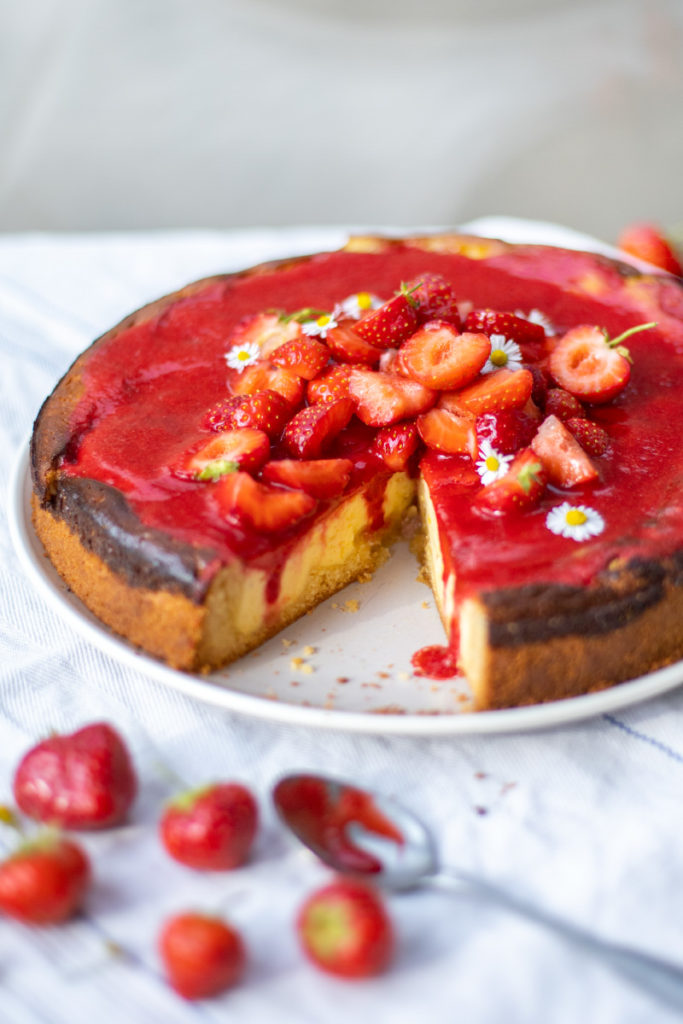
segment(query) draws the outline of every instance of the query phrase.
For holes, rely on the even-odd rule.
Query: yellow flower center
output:
[[[330,316],[326,314],[319,316],[316,322],[319,327],[325,327],[330,321]]]
[[[506,365],[508,361],[508,357],[506,353],[501,349],[496,349],[491,352],[490,358],[493,365],[497,366],[502,367]]]
[[[578,508],[571,508],[566,514],[566,523],[570,526],[574,526],[583,525],[587,520],[586,514]]]
[[[372,304],[372,299],[371,295],[367,292],[362,292],[357,294],[357,301],[359,309],[369,309]]]
[[[487,470],[492,471],[498,470],[499,466],[499,460],[493,455],[491,455],[486,458],[485,462],[485,466]]]
[[[237,359],[244,362],[248,361],[251,357],[249,352],[245,350],[240,350],[237,355]]]

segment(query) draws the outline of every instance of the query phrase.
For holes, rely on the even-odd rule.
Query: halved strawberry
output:
[[[600,457],[608,451],[610,443],[608,434],[600,425],[586,418],[569,418],[565,423],[566,427],[589,455]]]
[[[530,399],[533,386],[533,377],[527,369],[513,370],[501,369],[482,376],[473,383],[456,393],[453,397],[458,405],[467,408],[477,416],[487,412],[499,412],[524,407]]]
[[[490,309],[476,309],[467,314],[465,321],[465,329],[469,331],[480,332],[490,335],[495,333],[504,335],[507,339],[522,344],[542,344],[545,339],[545,332],[542,326],[508,312],[501,312]]]
[[[417,329],[419,321],[416,305],[411,296],[403,289],[390,299],[358,321],[354,326],[356,332],[363,340],[379,348],[396,347]]]
[[[305,390],[305,381],[290,370],[276,366],[268,362],[256,362],[245,369],[233,382],[233,393],[238,394],[253,394],[265,390],[273,390],[283,396],[289,404],[291,409],[297,409],[303,402]]]
[[[380,428],[374,438],[370,451],[381,458],[390,469],[398,471],[405,469],[411,457],[417,449],[419,444],[419,436],[415,423],[408,421]]]
[[[559,387],[552,387],[547,392],[545,406],[545,410],[548,415],[554,415],[563,422],[571,418],[582,418],[585,414],[584,407],[575,396]]]
[[[319,403],[300,410],[290,421],[284,431],[282,440],[288,451],[294,456],[301,459],[316,459],[348,423],[354,411],[354,403],[351,398],[344,398],[331,403]]]
[[[280,394],[272,390],[264,390],[248,395],[234,395],[222,400],[209,410],[202,422],[202,427],[216,431],[248,427],[264,431],[272,439],[278,437],[284,426],[292,416],[291,404]]]
[[[382,372],[397,374],[403,376],[409,376],[408,372],[403,366],[401,362],[399,349],[389,348],[382,352],[379,362],[379,370]]]
[[[370,426],[387,426],[402,419],[406,419],[426,411],[436,402],[437,392],[429,389],[415,381],[392,374],[367,370],[353,369],[349,379],[349,393],[356,403],[356,414],[361,421]]]
[[[326,345],[312,337],[305,336],[284,343],[273,353],[271,360],[275,365],[289,369],[298,376],[310,381],[318,375],[329,360],[330,352]]]
[[[445,453],[467,455],[474,459],[478,450],[476,430],[476,419],[472,414],[464,410],[459,412],[438,408],[434,408],[417,418],[416,425],[420,436],[428,447]]]
[[[399,358],[402,365],[412,378],[427,387],[445,390],[462,388],[476,378],[489,357],[491,345],[487,335],[471,333],[459,334],[455,327],[443,321],[434,320],[427,323],[404,342],[400,349]]]
[[[526,511],[538,503],[547,485],[547,474],[540,458],[531,448],[524,448],[515,458],[504,476],[485,486],[473,498],[473,506],[498,515],[506,515]]]
[[[262,470],[262,478],[265,482],[280,484],[303,491],[315,498],[324,499],[334,497],[342,493],[348,484],[353,467],[351,460],[340,458],[334,459],[319,459],[304,461],[286,459],[268,462]]]
[[[355,328],[347,324],[341,324],[328,332],[326,340],[328,347],[335,359],[343,363],[356,363],[371,366],[376,366],[381,356],[381,349],[360,337]]]
[[[683,276],[683,262],[672,243],[658,226],[650,223],[635,223],[624,228],[620,234],[617,243],[619,248],[674,275]]]
[[[404,285],[404,289],[416,305],[419,321],[423,323],[435,319],[444,320],[459,328],[460,324],[459,310],[453,286],[441,274],[427,272]]]
[[[579,399],[596,404],[609,401],[622,391],[630,379],[631,361],[629,351],[621,344],[626,338],[637,332],[654,327],[656,323],[647,323],[628,329],[614,339],[610,339],[605,330],[596,326],[584,325],[574,328],[564,335],[550,354],[549,368],[553,377],[559,385]]]
[[[241,428],[225,431],[195,445],[184,455],[175,469],[176,474],[185,478],[201,480],[215,480],[227,473],[232,473],[238,469],[252,472],[258,470],[268,459],[270,452],[270,440],[265,432],[249,428]]]
[[[287,320],[278,312],[268,313],[262,312],[243,318],[237,325],[231,334],[228,343],[229,347],[236,345],[255,344],[260,348],[262,357],[267,358],[281,345],[301,335],[301,325],[293,320]]]
[[[476,431],[479,445],[484,440],[488,441],[495,450],[503,454],[512,454],[522,448],[529,446],[536,432],[538,424],[537,420],[522,409],[514,409],[505,411],[485,413],[476,417]]]
[[[313,512],[317,505],[316,499],[300,490],[289,490],[260,483],[244,472],[237,472],[221,478],[212,492],[221,513],[226,516],[236,515],[257,531],[266,533],[277,532],[293,525]]]
[[[307,399],[310,404],[327,403],[334,402],[340,399],[349,397],[348,386],[349,376],[354,364],[332,365],[307,385]]]
[[[551,415],[545,419],[539,428],[530,446],[543,464],[551,483],[564,488],[569,488],[585,484],[598,479],[598,471],[582,447],[562,422],[556,417]]]

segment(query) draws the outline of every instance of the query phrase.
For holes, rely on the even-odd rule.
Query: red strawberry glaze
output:
[[[351,293],[366,290],[388,297],[405,281],[425,272],[440,273],[477,306],[544,310],[560,331],[578,323],[599,323],[613,335],[644,319],[635,290],[632,306],[625,306],[623,280],[611,264],[596,267],[595,258],[571,253],[571,274],[577,283],[590,274],[601,301],[563,288],[570,255],[535,247],[505,251],[483,260],[426,252],[399,245],[381,254],[339,253],[318,256],[273,273],[264,272],[209,283],[200,292],[175,302],[162,313],[101,343],[88,357],[83,373],[83,395],[71,420],[74,437],[64,457],[63,472],[80,477],[89,477],[119,487],[144,525],[164,530],[179,539],[213,547],[225,561],[238,552],[243,560],[266,565],[276,578],[288,548],[310,525],[310,519],[272,537],[251,533],[237,523],[224,524],[212,496],[212,484],[176,480],[168,470],[192,441],[203,434],[201,423],[206,411],[227,394],[238,372],[227,368],[225,358],[231,331],[243,316],[275,307],[290,312],[308,306],[327,310]],[[671,425],[680,419],[675,385],[681,377],[682,356],[673,357],[672,344],[657,346],[655,330],[628,340],[635,365],[630,385],[614,404],[594,411],[595,420],[609,428],[615,451],[598,484],[570,496],[598,508],[608,524],[603,536],[582,545],[552,536],[543,525],[547,508],[565,496],[551,493],[533,514],[504,521],[477,516],[469,507],[468,493],[479,481],[472,469],[461,473],[461,459],[430,453],[423,464],[438,504],[440,518],[459,563],[459,592],[482,585],[518,585],[547,572],[552,581],[585,582],[613,556],[649,555],[672,551],[682,545],[683,521],[679,491],[679,442]],[[355,467],[349,490],[373,478],[373,521],[381,526],[381,504],[389,472],[368,452],[375,432],[349,426],[326,455],[352,458]],[[662,284],[669,310],[666,329],[677,332],[679,353],[683,352],[683,317],[676,288]],[[532,280],[537,272],[545,276],[545,283]],[[324,515],[330,503],[321,503],[319,515]]]
[[[420,649],[413,654],[411,661],[415,675],[435,679],[444,679],[451,678],[458,674],[457,659],[457,652],[451,647],[440,645],[432,645]]]

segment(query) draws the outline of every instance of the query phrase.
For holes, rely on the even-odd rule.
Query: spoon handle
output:
[[[683,968],[624,946],[604,941],[571,923],[518,900],[503,891],[477,879],[464,875],[450,875],[444,872],[425,877],[422,881],[428,887],[455,893],[473,893],[511,912],[548,928],[586,951],[600,956],[602,960],[629,981],[678,1011],[683,1011]]]

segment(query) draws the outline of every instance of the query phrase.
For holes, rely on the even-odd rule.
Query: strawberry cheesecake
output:
[[[381,565],[416,500],[424,529],[423,562],[444,622],[449,655],[471,684],[476,709],[490,709],[553,700],[612,685],[683,657],[683,462],[675,426],[683,416],[683,289],[676,277],[648,275],[598,255],[459,235],[398,239],[354,238],[343,251],[288,260],[198,282],[138,311],[104,335],[79,357],[42,406],[31,441],[34,525],[51,561],[72,589],[103,622],[133,643],[182,671],[208,671],[238,658],[336,591]]]

